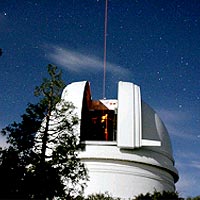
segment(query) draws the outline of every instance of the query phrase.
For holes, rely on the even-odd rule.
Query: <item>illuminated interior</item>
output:
[[[116,107],[117,105],[116,100],[92,100],[90,94],[89,85],[86,85],[85,93],[84,95],[82,111],[81,128],[81,140],[84,141],[88,140],[91,141],[116,141],[116,137],[117,121]]]

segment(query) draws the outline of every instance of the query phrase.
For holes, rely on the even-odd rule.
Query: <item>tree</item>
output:
[[[74,107],[71,102],[66,102],[58,97],[63,89],[64,84],[60,77],[61,73],[60,72],[56,74],[56,68],[50,65],[48,70],[51,77],[51,79],[45,79],[41,86],[37,87],[35,91],[35,96],[42,96],[41,102],[47,105],[46,116],[36,137],[35,152],[40,155],[39,161],[39,165],[35,167],[35,172],[39,173],[41,177],[45,174],[46,168],[48,165],[52,166],[54,170],[56,170],[61,180],[61,184],[64,188],[65,193],[63,197],[67,197],[76,195],[77,191],[82,192],[84,184],[80,182],[86,178],[86,171],[83,165],[78,158],[78,151],[80,151],[80,145],[78,139],[77,131],[78,119],[74,111]],[[42,197],[39,195],[40,199]],[[44,180],[44,177],[41,179]]]
[[[35,89],[35,95],[41,98],[36,105],[29,104],[25,114],[22,117],[22,123],[14,123],[2,130],[2,133],[7,136],[7,140],[11,146],[7,149],[2,150],[1,155],[1,166],[3,166],[4,160],[7,160],[6,153],[9,152],[14,151],[18,160],[13,168],[14,172],[21,166],[23,173],[19,178],[20,188],[16,188],[16,184],[14,195],[20,195],[25,198],[42,199],[53,199],[54,197],[65,198],[74,197],[82,192],[85,185],[85,181],[87,177],[86,169],[78,157],[78,153],[81,149],[78,138],[77,131],[77,126],[79,121],[74,110],[74,106],[70,102],[66,102],[59,97],[65,85],[61,78],[61,71],[57,72],[57,67],[52,65],[48,65],[49,79],[44,79],[41,85]],[[11,177],[16,180],[17,178]]]
[[[22,115],[22,120],[19,124],[15,122],[5,128],[0,132],[7,137],[7,142],[9,145],[9,147],[0,150],[0,175],[3,181],[0,182],[0,199],[10,199],[17,198],[21,199],[26,198],[25,182],[26,174],[26,166],[30,164],[33,160],[33,153],[32,149],[34,144],[34,137],[41,125],[42,120],[44,117],[44,112],[43,114],[44,108],[41,104],[28,104],[25,114]]]
[[[155,191],[153,194],[149,193],[143,194],[141,194],[133,198],[132,200],[184,200],[183,198],[179,197],[178,193],[174,192],[170,192],[166,191],[160,192]],[[104,193],[94,194],[92,194],[85,198],[83,197],[79,197],[75,199],[77,200],[120,200],[120,198],[118,198],[110,196],[108,192]],[[194,200],[192,199],[187,199],[190,200]]]
[[[193,197],[194,198],[189,197],[185,200],[200,200],[200,194],[199,196]]]
[[[178,194],[179,193],[173,192],[163,191],[162,193],[160,192],[155,191],[153,194],[148,193],[144,194],[141,194],[135,197],[133,200],[183,200],[183,198],[180,198]]]
[[[120,200],[120,198],[113,198],[107,191],[106,193],[92,194],[88,196],[85,200]]]

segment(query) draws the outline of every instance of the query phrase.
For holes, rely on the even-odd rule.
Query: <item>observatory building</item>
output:
[[[118,95],[117,99],[113,99],[93,100],[91,94],[89,82],[88,81],[70,83],[63,91],[62,98],[73,103],[76,107],[76,111],[80,120],[79,126],[81,143],[85,146],[80,155],[81,160],[85,163],[90,177],[85,190],[85,195],[96,193],[103,193],[108,192],[114,197],[118,197],[126,199],[131,198],[142,193],[145,194],[148,192],[152,193],[155,191],[175,191],[175,184],[178,179],[178,173],[174,165],[174,160],[172,154],[171,142],[167,131],[163,123],[155,111],[148,105],[141,100],[140,87],[130,82],[118,82]]]

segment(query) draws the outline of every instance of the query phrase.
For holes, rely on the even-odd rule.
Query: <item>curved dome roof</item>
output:
[[[172,148],[170,138],[167,130],[164,124],[158,115],[149,105],[142,101],[142,135],[144,139],[154,140],[158,140],[161,141],[161,146],[157,147],[156,148],[152,146],[151,148],[156,151],[158,151],[167,155],[172,159]]]
[[[172,173],[175,182],[177,182],[179,177],[178,176],[178,172],[174,166],[173,152],[172,149],[171,141],[167,130],[164,124],[158,115],[149,105],[142,101],[142,135],[143,139],[153,140],[157,140],[161,141],[161,145],[160,146],[142,147],[145,149],[153,152],[155,153],[151,153],[152,158],[157,162],[157,164],[155,163],[152,165],[156,165],[164,168],[168,170]],[[151,163],[152,162],[148,163],[151,164]]]

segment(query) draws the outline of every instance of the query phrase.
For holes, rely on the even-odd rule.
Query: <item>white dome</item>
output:
[[[63,92],[62,98],[67,100],[73,102],[76,107],[78,115],[81,120],[80,127],[80,135],[81,141],[85,146],[84,150],[80,153],[80,157],[88,169],[89,177],[88,186],[85,191],[85,195],[102,192],[100,193],[108,192],[113,196],[127,199],[143,193],[158,191],[175,191],[175,183],[178,179],[178,174],[174,164],[170,139],[167,130],[157,114],[149,105],[141,101],[140,92],[140,88],[132,83],[120,82],[118,90],[118,100],[102,100],[96,101],[92,100],[89,83],[85,81],[73,83],[67,86]]]

